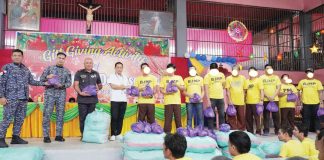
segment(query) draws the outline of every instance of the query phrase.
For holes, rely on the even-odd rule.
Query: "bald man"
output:
[[[74,82],[74,88],[78,95],[77,99],[79,112],[80,127],[80,131],[82,135],[83,133],[84,127],[84,123],[87,115],[95,110],[96,106],[96,103],[98,103],[98,98],[97,94],[95,95],[88,93],[85,91],[83,91],[84,88],[88,86],[92,85],[96,86],[97,91],[102,89],[102,85],[99,73],[97,71],[93,70],[93,60],[90,58],[86,58],[84,61],[84,69],[79,70],[75,75]]]

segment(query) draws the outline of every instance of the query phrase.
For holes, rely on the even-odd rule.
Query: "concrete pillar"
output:
[[[175,0],[176,2],[175,22],[176,34],[175,32],[176,56],[179,57],[184,57],[184,55],[187,51],[187,25],[186,0]]]

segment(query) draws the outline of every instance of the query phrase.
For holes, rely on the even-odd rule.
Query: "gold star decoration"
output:
[[[319,48],[314,44],[310,49],[311,51],[311,53],[317,53]]]

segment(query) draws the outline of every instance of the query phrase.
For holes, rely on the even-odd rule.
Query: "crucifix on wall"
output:
[[[93,12],[103,6],[99,4],[95,4],[91,1],[93,0],[88,0],[88,2],[86,3],[78,3],[79,6],[83,8],[87,11],[86,20],[86,28],[87,26],[86,30],[89,35],[91,33],[91,29],[93,20]]]

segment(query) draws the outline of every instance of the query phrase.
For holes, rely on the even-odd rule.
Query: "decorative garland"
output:
[[[78,116],[79,114],[78,107],[76,104],[75,106],[65,111],[64,118],[64,122],[68,122],[72,120]],[[128,118],[137,114],[138,106],[135,104],[129,104],[127,107],[124,118]],[[38,104],[34,103],[28,103],[26,117],[30,115],[38,106],[43,113],[44,108],[44,104],[42,103]],[[155,107],[155,118],[159,120],[164,120],[164,108],[159,107]],[[106,104],[98,103],[96,106],[97,109],[101,109],[110,115],[110,105]],[[181,116],[185,116],[186,114],[186,108],[185,104],[182,104],[181,107]],[[51,121],[55,122],[56,120],[56,115],[54,111],[50,117]],[[0,106],[0,121],[2,121],[3,117],[3,108],[4,107]],[[156,104],[159,105],[163,105],[161,104]]]

